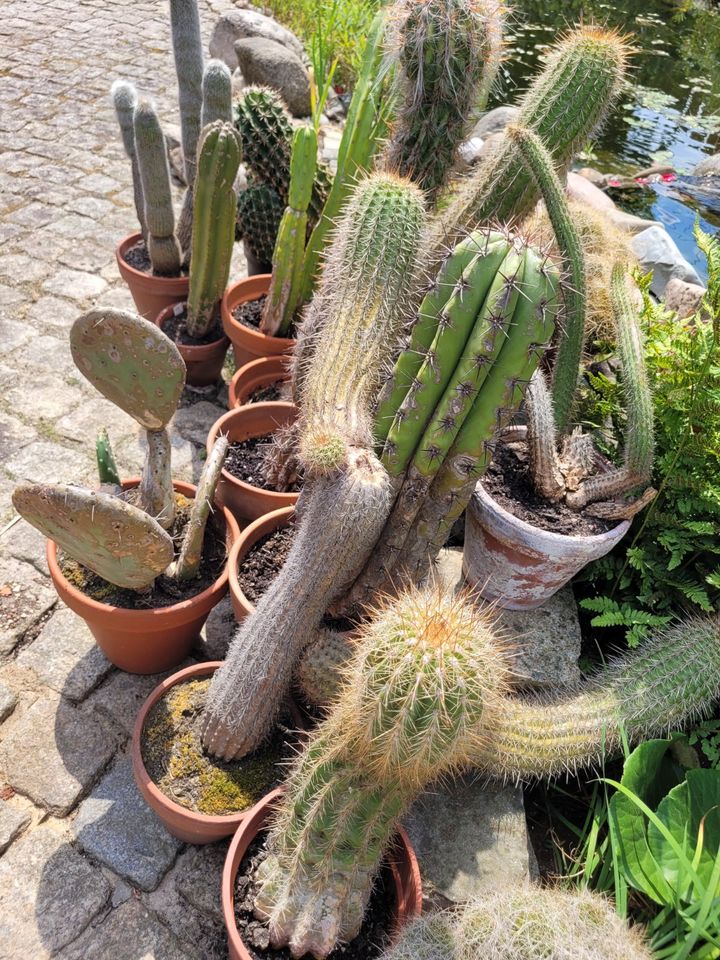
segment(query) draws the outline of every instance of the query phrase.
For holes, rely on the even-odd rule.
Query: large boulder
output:
[[[256,37],[272,40],[286,47],[302,59],[305,55],[301,41],[292,32],[273,19],[257,11],[248,9],[236,9],[220,17],[214,28],[209,45],[210,56],[223,60],[232,72],[238,67],[238,60],[234,48],[237,41],[245,38]]]
[[[667,308],[676,312],[681,319],[688,318],[697,312],[706,291],[703,286],[674,278],[668,282],[664,292],[664,301]]]
[[[292,114],[297,117],[309,116],[311,109],[310,81],[308,72],[300,57],[293,51],[284,45],[273,40],[260,37],[252,37],[239,40],[234,44],[239,68],[247,84],[255,84],[267,86],[278,91]]]
[[[693,176],[720,176],[720,153],[715,154],[707,157],[697,164],[693,171]]]
[[[631,246],[644,272],[652,271],[653,275],[651,290],[657,297],[661,297],[671,279],[678,279],[701,286],[701,279],[690,263],[686,260],[673,240],[662,226],[655,225],[635,235],[631,241]]]
[[[516,120],[519,114],[519,108],[511,106],[500,106],[484,114],[477,122],[469,135],[469,139],[475,137],[484,140],[491,135],[502,131],[510,123]]]

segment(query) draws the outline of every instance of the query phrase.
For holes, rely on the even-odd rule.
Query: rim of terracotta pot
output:
[[[212,426],[209,433],[207,443],[207,451],[209,455],[216,440],[229,420],[237,419],[245,415],[251,415],[255,416],[266,408],[269,415],[274,411],[289,411],[296,408],[293,403],[286,401],[264,401],[260,403],[246,404],[235,408],[222,415]],[[224,481],[232,485],[242,492],[251,492],[265,496],[272,503],[274,499],[293,497],[297,499],[299,493],[282,492],[269,490],[254,486],[236,477],[223,467],[221,474]]]
[[[116,259],[121,273],[125,271],[134,278],[140,281],[148,281],[159,285],[159,286],[176,284],[180,283],[189,284],[189,277],[185,273],[177,277],[160,276],[142,271],[132,266],[125,260],[124,255],[128,250],[142,240],[142,234],[138,231],[128,235],[120,241],[116,248]]]
[[[166,618],[180,614],[224,591],[229,583],[227,558],[220,575],[214,583],[196,595],[172,605],[141,610],[133,610],[100,602],[90,597],[72,585],[65,577],[60,568],[57,558],[57,544],[48,538],[46,550],[47,560],[53,582],[62,584],[63,589],[79,604],[94,612],[111,612],[118,622],[129,629],[137,629],[141,622],[151,618],[155,619]],[[235,518],[227,508],[221,507],[226,526],[226,540],[229,531],[232,546],[240,534],[239,526]],[[182,481],[173,481],[173,490],[188,497],[196,495],[196,487],[192,484]],[[133,477],[122,482],[123,489],[132,489],[140,484],[140,477]]]
[[[246,616],[254,611],[255,605],[247,597],[241,587],[238,574],[241,552],[246,548],[251,549],[254,543],[247,547],[248,542],[252,540],[258,529],[270,523],[278,521],[274,531],[293,522],[295,514],[295,506],[288,506],[269,512],[257,518],[241,531],[239,536],[235,541],[228,555],[228,569],[231,599],[235,608],[235,600],[245,611]],[[275,532],[269,529],[268,533]],[[282,521],[288,520],[287,524]]]
[[[221,882],[222,909],[232,957],[239,960],[250,955],[237,929],[234,912],[234,884],[243,854],[239,852],[249,833],[253,831],[247,840],[246,848],[263,828],[267,819],[283,792],[283,787],[274,790],[261,799],[248,813],[246,819],[238,828],[227,851]],[[389,859],[395,889],[396,903],[391,926],[391,936],[404,922],[422,914],[422,890],[420,870],[416,855],[405,830],[399,826],[397,833],[397,839]],[[398,860],[403,861],[401,866],[406,867],[412,879],[411,885],[403,884],[402,875]]]
[[[228,386],[228,408],[231,410],[247,404],[248,400],[241,400],[238,396],[239,391],[248,392],[276,382],[288,382],[291,378],[289,363],[290,358],[283,354],[259,357],[244,364],[236,370]],[[242,381],[247,381],[244,387],[239,387]],[[269,369],[276,371],[270,374]]]
[[[229,344],[229,338],[223,333],[218,339],[205,344],[197,345],[176,343],[176,345],[182,353],[187,353],[191,360],[202,360],[208,358],[218,351],[220,345],[225,344]],[[187,307],[187,300],[182,300],[163,308],[155,319],[155,323],[164,334],[163,325],[174,313],[177,307]]]
[[[258,274],[251,277],[246,277],[229,285],[224,292],[221,304],[221,312],[223,327],[230,340],[234,342],[241,340],[248,344],[259,356],[285,353],[294,347],[296,339],[270,336],[237,321],[233,315],[233,310],[241,303],[257,299],[269,291],[272,274]]]

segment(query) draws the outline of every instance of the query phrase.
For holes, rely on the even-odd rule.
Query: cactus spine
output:
[[[270,272],[278,230],[284,211],[283,203],[273,188],[266,184],[260,183],[248,187],[238,194],[236,228],[236,240],[244,240],[253,256]]]
[[[300,303],[308,219],[308,213],[317,162],[317,134],[311,126],[304,126],[296,130],[294,135],[291,162],[291,175],[287,205],[278,230],[273,259],[271,284],[266,301],[261,324],[261,331],[269,335],[286,337]]]
[[[134,113],[137,102],[137,91],[132,84],[122,80],[116,80],[111,87],[111,94],[120,128],[125,151],[131,163],[134,203],[143,239],[147,240],[143,191],[135,145],[134,120]]]
[[[230,123],[217,122],[204,129],[194,190],[194,222],[187,317],[187,330],[193,337],[202,338],[210,328],[229,277],[235,230],[236,202],[234,183],[240,161],[240,149],[236,135]]]
[[[457,161],[457,149],[467,134],[475,112],[482,111],[499,63],[499,13],[495,0],[422,0],[418,3],[399,0],[390,16],[402,21],[398,31],[399,67],[397,74],[398,94],[402,101],[383,157],[387,167],[410,178],[426,191],[430,201],[434,201],[448,182]]]
[[[232,86],[230,70],[222,60],[210,59],[205,67],[203,75],[202,95],[201,130],[205,130],[208,125],[218,121],[225,123],[232,123]]]
[[[134,138],[143,196],[148,252],[154,273],[161,275],[178,275],[181,267],[181,249],[175,234],[175,225],[168,165],[164,140],[158,117],[152,104],[147,101],[140,101],[134,110]]]

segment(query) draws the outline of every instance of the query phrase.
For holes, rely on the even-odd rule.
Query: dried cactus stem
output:
[[[140,501],[143,510],[158,521],[165,530],[171,529],[175,519],[176,506],[171,473],[171,444],[169,434],[166,428],[156,430],[146,430],[146,437],[148,446],[139,489]]]
[[[154,274],[175,276],[179,274],[181,265],[181,249],[175,234],[175,225],[167,157],[163,135],[155,109],[148,101],[140,101],[134,111],[134,126],[135,146],[143,192],[148,251]]]
[[[178,580],[191,580],[197,575],[202,557],[205,532],[215,493],[229,445],[226,437],[218,437],[206,461],[199,479],[195,496],[179,555],[173,571]]]
[[[133,118],[137,100],[137,91],[133,85],[123,80],[116,80],[111,87],[111,94],[120,128],[125,151],[131,162],[134,204],[143,239],[147,241],[147,232],[143,191],[136,150]]]

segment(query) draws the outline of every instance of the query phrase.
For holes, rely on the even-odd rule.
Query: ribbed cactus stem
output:
[[[651,481],[654,455],[654,411],[645,362],[642,333],[637,312],[629,296],[627,271],[624,263],[614,264],[611,276],[611,299],[617,335],[617,347],[622,369],[622,394],[627,416],[622,467],[585,480],[576,491],[568,494],[566,500],[573,509],[580,509],[592,502],[622,497],[634,489]]]
[[[556,434],[552,398],[543,372],[538,369],[533,376],[527,390],[525,408],[527,416],[527,440],[530,471],[534,485],[539,494],[553,503],[563,499],[566,490],[565,481],[558,458]]]
[[[96,457],[99,481],[101,485],[110,485],[120,488],[121,482],[117,466],[113,453],[107,429],[102,427],[96,440]]]
[[[261,321],[261,331],[267,335],[287,337],[301,301],[303,280],[304,258],[308,219],[308,207],[311,199],[317,161],[317,135],[313,127],[307,125],[297,129],[294,135],[291,162],[291,176],[288,195],[288,202],[278,231],[273,258],[272,277]]]
[[[324,706],[336,699],[341,687],[343,667],[350,659],[354,645],[351,633],[334,631],[330,629],[321,629],[304,650],[294,675],[294,681],[301,692],[304,700],[316,706]]]
[[[587,300],[586,266],[583,248],[565,197],[563,189],[554,167],[554,158],[537,135],[530,130],[514,125],[507,127],[507,135],[517,147],[524,162],[541,192],[562,258],[565,275],[565,283],[562,289],[564,305],[563,321],[553,368],[552,395],[555,424],[558,431],[567,432],[575,404],[580,366],[585,339]]]
[[[143,192],[148,251],[154,274],[175,276],[179,274],[181,263],[181,250],[175,235],[175,225],[169,171],[164,139],[157,114],[152,104],[147,101],[139,101],[134,113],[134,127],[135,147]]]
[[[138,98],[136,89],[131,83],[121,80],[116,80],[111,87],[111,94],[121,132],[124,148],[127,155],[131,162],[134,203],[143,239],[147,240],[143,191],[136,150],[133,117]]]
[[[205,129],[208,125],[218,121],[229,124],[232,120],[232,83],[230,70],[223,61],[216,59],[211,59],[206,64],[203,75],[202,92],[201,130]]]
[[[178,580],[189,580],[197,575],[202,557],[204,537],[208,519],[212,508],[215,493],[229,445],[227,437],[222,436],[217,438],[210,454],[206,460],[198,482],[195,497],[174,572]]]
[[[209,330],[228,281],[234,241],[237,200],[234,185],[241,157],[238,139],[230,124],[217,121],[203,130],[198,168],[194,186],[194,221],[187,316],[187,330],[194,338],[202,338]]]
[[[142,509],[157,520],[162,527],[167,530],[172,528],[175,518],[176,509],[175,498],[172,482],[171,461],[171,444],[169,434],[166,428],[156,430],[146,430],[147,448],[139,490]]]
[[[266,184],[252,184],[238,195],[236,230],[236,240],[244,240],[253,256],[270,272],[277,234],[284,211],[284,206],[280,198],[273,188]]]
[[[432,202],[449,181],[457,160],[457,149],[465,138],[476,113],[483,110],[492,80],[499,64],[498,37],[500,33],[498,4],[493,0],[427,0],[419,2],[398,1],[390,14],[390,20],[401,20],[397,35],[399,67],[397,72],[398,96],[401,101],[384,155],[384,161],[388,168],[410,178],[425,191]]]

